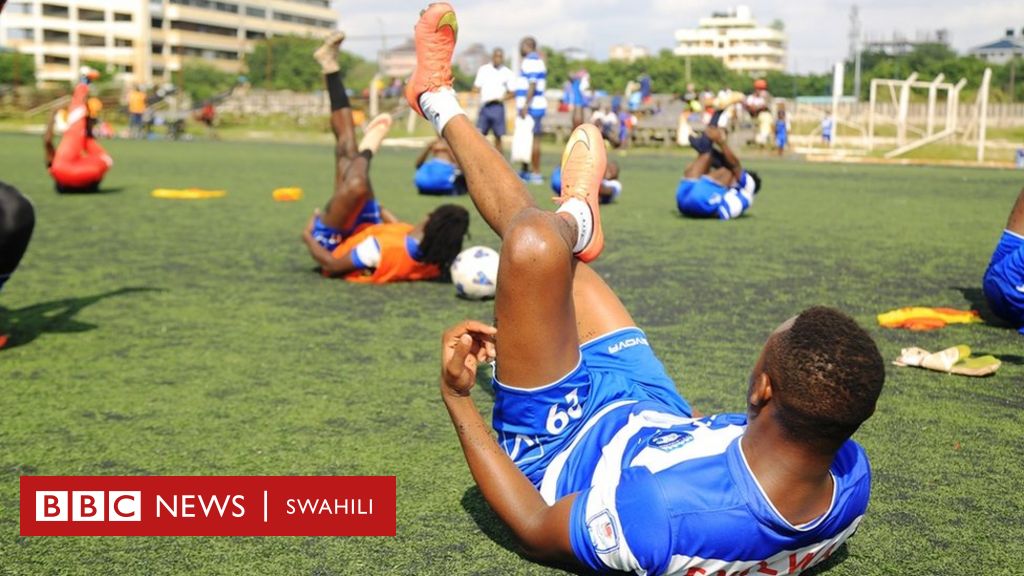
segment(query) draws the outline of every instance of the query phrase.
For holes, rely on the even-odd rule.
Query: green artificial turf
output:
[[[441,329],[465,317],[492,320],[491,305],[457,300],[451,286],[433,283],[365,286],[320,278],[298,237],[313,208],[323,203],[332,187],[332,150],[327,146],[221,143],[109,142],[116,164],[97,195],[61,196],[53,192],[36,138],[0,135],[0,175],[35,200],[38,224],[23,264],[0,296],[0,329],[13,335],[0,357],[0,574],[535,574],[547,571],[516,556],[509,537],[474,488],[436,389]],[[841,307],[870,329],[888,363],[910,344],[933,350],[961,343],[1003,359],[1003,369],[991,379],[971,379],[891,366],[877,413],[856,435],[874,462],[874,493],[868,516],[828,574],[1018,574],[1024,557],[1023,340],[1016,332],[996,325],[953,326],[926,334],[878,328],[875,314],[908,304],[984,309],[979,282],[1022,179],[1009,171],[806,164],[790,160],[757,160],[765,186],[748,216],[733,222],[683,220],[674,210],[674,189],[687,155],[633,152],[619,158],[625,190],[619,203],[604,210],[606,249],[596,266],[625,302],[687,398],[705,413],[743,410],[747,375],[767,334],[784,319],[815,303]],[[137,475],[397,475],[398,535],[393,538],[27,538],[18,536],[19,475]],[[411,183],[414,151],[383,150],[374,162],[373,178],[379,199],[401,217],[416,221],[438,201],[415,195]],[[151,199],[153,187],[226,188],[227,198],[198,202]],[[279,186],[302,186],[306,196],[298,203],[274,203],[270,191]],[[474,215],[471,243],[497,246],[497,238]],[[489,412],[492,397],[482,388],[475,393],[481,412]],[[547,203],[548,190],[533,186],[536,197]]]

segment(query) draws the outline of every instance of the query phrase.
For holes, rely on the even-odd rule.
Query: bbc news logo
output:
[[[368,477],[77,477],[24,476],[20,480],[20,534],[24,536],[394,536],[396,532],[396,478],[392,476]]]
[[[81,522],[141,522],[141,491],[74,491],[70,492],[58,491],[36,491],[35,521],[39,522],[64,522],[68,521]]]

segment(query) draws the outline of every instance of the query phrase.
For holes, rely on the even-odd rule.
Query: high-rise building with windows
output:
[[[771,71],[785,70],[787,37],[780,24],[767,27],[759,25],[752,16],[749,7],[739,6],[732,11],[713,13],[711,17],[700,19],[698,28],[676,30],[675,37],[677,44],[674,53],[681,56],[710,56],[722,60],[726,67],[753,75],[762,75]]]
[[[0,46],[33,55],[39,82],[75,80],[80,66],[87,62],[100,62],[133,82],[165,81],[189,59],[198,59],[224,71],[239,72],[243,70],[245,56],[259,42],[276,35],[308,35],[320,37],[337,26],[337,16],[329,0],[8,0],[0,22]]]

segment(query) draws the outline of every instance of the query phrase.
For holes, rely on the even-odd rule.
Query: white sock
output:
[[[447,123],[455,116],[465,114],[458,101],[455,90],[449,88],[442,88],[433,92],[424,92],[419,98],[419,104],[426,118],[431,121],[439,137]]]
[[[593,216],[590,207],[586,201],[576,198],[571,198],[561,205],[555,213],[566,213],[572,216],[575,220],[577,224],[577,239],[572,253],[577,254],[583,250],[590,241],[593,234],[594,222]]]

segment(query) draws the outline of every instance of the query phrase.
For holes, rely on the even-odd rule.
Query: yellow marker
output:
[[[195,200],[203,200],[223,197],[227,195],[226,190],[209,190],[194,188],[188,188],[186,189],[155,189],[151,192],[151,196],[155,198],[170,199]]]
[[[303,195],[303,191],[301,188],[293,187],[286,187],[284,188],[279,188],[274,190],[272,194],[274,200],[280,202],[288,202],[297,201],[301,199]]]

